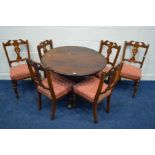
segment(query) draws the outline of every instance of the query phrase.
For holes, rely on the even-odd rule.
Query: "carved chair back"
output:
[[[31,77],[35,84],[36,88],[39,86],[50,91],[51,95],[53,100],[56,99],[55,93],[54,90],[52,83],[52,80],[50,70],[48,68],[44,68],[41,64],[28,59],[26,60],[28,65],[28,66],[31,76]],[[46,77],[47,79],[48,87],[44,85],[44,83],[42,82]]]
[[[17,40],[10,40],[5,43],[3,41],[3,46],[8,62],[10,67],[12,67],[13,62],[14,63],[18,63],[22,61],[25,61],[27,58],[30,59],[30,52],[29,47],[28,40],[25,40],[25,41],[21,39]],[[26,46],[24,48],[26,47],[27,57],[22,56],[21,54],[22,48],[22,46]],[[16,59],[12,58],[11,60],[11,56],[10,58],[9,53],[12,51],[14,51],[16,55]]]
[[[140,68],[142,68],[147,52],[148,52],[149,44],[147,46],[144,42],[140,42],[130,41],[129,42],[125,41],[124,49],[123,54],[122,61],[128,61],[126,62],[136,63],[140,65]],[[143,57],[139,61],[137,57],[138,53],[142,52],[143,49]],[[127,48],[130,48],[130,51],[129,51],[131,55],[128,59],[126,55],[127,53]]]
[[[119,80],[120,76],[120,74],[123,64],[123,62],[122,62],[119,64],[115,67],[114,67],[107,73],[102,72],[100,79],[100,80],[96,94],[95,99],[96,104],[100,96],[104,94],[109,91],[113,92],[112,91],[116,85],[118,80]],[[108,81],[108,86],[104,92],[102,92],[103,82],[105,78],[106,80],[106,77],[110,77],[110,79]]]
[[[118,56],[120,52],[121,46],[120,47],[117,43],[111,42],[107,40],[105,41],[102,40],[101,39],[99,52],[101,55],[104,49],[105,46],[107,50],[106,51],[106,56],[107,64],[111,65],[113,68],[115,66]],[[115,56],[114,57],[111,61],[110,58],[112,55],[113,52]]]
[[[40,60],[42,57],[48,50],[53,49],[53,45],[52,40],[46,40],[42,42],[37,46],[39,56]]]

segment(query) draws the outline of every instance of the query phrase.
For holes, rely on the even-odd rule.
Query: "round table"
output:
[[[76,77],[81,77],[85,76],[92,75],[102,70],[106,65],[106,60],[104,56],[100,54],[96,51],[92,49],[84,47],[76,46],[62,46],[64,47],[59,47],[51,49],[51,50],[44,54],[42,58],[41,59],[41,63],[45,66],[43,67],[47,67],[53,71],[59,74],[67,76]]]

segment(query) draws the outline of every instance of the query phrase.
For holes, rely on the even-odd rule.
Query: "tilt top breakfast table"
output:
[[[75,77],[80,77],[92,75],[100,71],[105,68],[106,64],[106,60],[104,56],[100,54],[96,51],[95,50],[84,47],[76,46],[62,46],[64,47],[60,47],[54,48],[45,53],[41,59],[41,63],[42,63],[44,67],[47,67],[56,73],[66,76]]]

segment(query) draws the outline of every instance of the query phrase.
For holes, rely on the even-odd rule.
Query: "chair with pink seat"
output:
[[[52,40],[46,40],[41,42],[40,42],[38,46],[37,44],[37,48],[40,60],[41,60],[42,56],[47,52],[52,49],[53,49],[53,44]]]
[[[98,119],[97,118],[97,109],[98,103],[100,103],[103,99],[107,97],[107,103],[106,110],[109,114],[110,110],[110,101],[112,93],[113,90],[119,78],[120,72],[122,67],[122,63],[120,64],[119,64],[115,67],[110,70],[110,71],[106,73],[102,72],[100,79],[94,76],[92,76],[85,80],[77,84],[73,87],[74,91],[74,93],[82,97],[91,103],[93,108],[93,118],[95,123],[97,123]],[[104,80],[106,77],[110,77],[110,78],[107,85],[104,81]]]
[[[55,74],[51,74],[54,72],[52,72],[48,69],[44,68],[40,63],[35,62],[31,60],[27,60],[27,63],[31,74],[32,80],[33,80],[37,90],[38,94],[38,109],[40,110],[42,107],[42,103],[41,98],[42,94],[49,98],[52,102],[51,111],[51,119],[54,119],[55,117],[56,107],[57,103],[60,99],[68,94],[72,91],[73,85],[74,83],[71,81],[59,76],[60,77],[55,76]]]
[[[120,77],[122,77],[130,80],[134,80],[134,85],[133,98],[136,95],[138,88],[140,80],[142,76],[142,68],[147,52],[148,52],[149,44],[145,44],[144,42],[140,42],[130,41],[129,42],[125,41],[124,49],[122,59],[124,62],[121,72]],[[138,66],[135,65],[137,64]],[[141,55],[138,55],[139,54]]]
[[[46,40],[41,42],[37,45],[38,54],[40,59],[40,62],[42,57],[42,56],[49,51],[53,49],[53,41],[51,40]],[[59,78],[60,77],[62,76],[60,76],[56,73],[53,72],[53,74],[52,72],[53,76],[57,76]]]
[[[9,64],[10,70],[10,77],[12,81],[13,87],[17,98],[19,98],[19,94],[17,88],[17,81],[25,79],[30,78],[30,73],[27,64],[26,65],[25,61],[27,58],[30,59],[30,52],[29,47],[28,40],[24,40],[21,39],[17,40],[10,40],[4,43],[3,41],[3,47]],[[22,56],[21,57],[22,53],[26,53],[27,56]],[[16,54],[16,58],[14,58],[14,53]],[[13,54],[13,58],[11,58],[12,56]],[[23,63],[23,64],[20,63],[24,62]]]
[[[102,72],[103,72],[107,73],[111,68],[115,66],[116,63],[120,52],[121,46],[120,47],[117,43],[106,40],[105,41],[101,40],[100,44],[99,53],[102,54],[106,57],[107,64],[105,68],[100,72],[95,75],[98,77],[100,77]]]

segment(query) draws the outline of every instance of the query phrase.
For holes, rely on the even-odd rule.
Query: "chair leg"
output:
[[[110,94],[107,98],[107,102],[106,111],[108,114],[110,111],[110,104],[111,96]]]
[[[93,103],[93,115],[94,123],[98,123],[97,114],[97,104]]]
[[[38,109],[41,110],[42,108],[42,95],[39,91],[38,93]]]
[[[51,112],[51,118],[53,121],[55,117],[56,107],[56,101],[53,101],[52,103],[51,110],[52,114]]]
[[[136,80],[134,84],[134,87],[133,96],[134,98],[136,94],[138,89],[139,84],[139,80]]]
[[[12,83],[15,94],[17,99],[19,98],[18,90],[17,89],[17,81],[16,80],[12,80]]]

